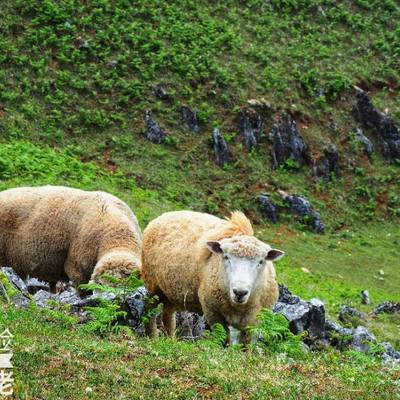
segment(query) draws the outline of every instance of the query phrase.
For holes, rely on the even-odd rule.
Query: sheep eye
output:
[[[262,266],[264,262],[263,260],[260,260],[258,264],[260,266]]]
[[[229,257],[226,255],[224,255],[223,258],[225,260],[229,260]]]

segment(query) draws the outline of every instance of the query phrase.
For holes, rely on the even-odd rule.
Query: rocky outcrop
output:
[[[318,159],[319,160],[314,160],[312,170],[312,175],[316,178],[322,179],[324,182],[328,182],[331,179],[332,175],[339,175],[339,156],[337,148],[333,143],[324,148],[323,152],[323,156]]]
[[[293,160],[301,166],[310,162],[309,148],[300,134],[298,130],[296,122],[287,114],[284,114],[281,118],[280,124],[274,124],[269,135],[269,137],[272,147],[272,166],[275,170],[279,166],[284,164],[289,160]]]
[[[296,334],[306,332],[308,333],[303,338],[304,342],[312,347],[319,347],[329,345],[341,350],[350,349],[361,352],[368,353],[378,345],[382,350],[380,355],[384,363],[393,364],[400,364],[400,352],[395,350],[389,343],[378,343],[374,335],[365,327],[360,325],[355,328],[346,328],[326,318],[324,304],[318,299],[313,299],[309,301],[305,301],[294,295],[290,292],[286,286],[279,284],[279,299],[273,311],[284,315],[288,320],[291,331]],[[351,313],[358,313],[356,309],[352,309]],[[351,309],[347,306],[347,310]]]
[[[243,107],[239,112],[237,117],[237,121],[240,133],[243,137],[246,148],[250,151],[254,146],[258,144],[261,138],[262,130],[262,126],[263,126],[261,117],[259,113],[253,109],[249,107]]]
[[[150,111],[146,111],[145,120],[146,131],[146,135],[147,139],[156,144],[160,144],[163,142],[167,135],[165,131],[161,129],[159,125],[157,123],[153,118]]]
[[[308,200],[303,197],[293,194],[292,196],[284,191],[280,190],[278,192],[282,197],[285,202],[290,208],[291,213],[302,222],[310,226],[314,231],[318,233],[322,233],[325,228],[325,224],[321,221],[320,214],[316,211]]]
[[[376,136],[380,144],[383,156],[389,161],[392,162],[396,160],[400,160],[400,131],[394,120],[384,113],[375,108],[372,103],[366,92],[359,88],[356,88],[356,103],[353,109],[353,113],[356,119],[362,126],[365,129],[371,130]]]
[[[196,112],[192,110],[189,106],[185,105],[181,105],[181,115],[183,120],[187,127],[190,131],[195,133],[199,132],[200,129],[198,123],[197,116]]]
[[[219,128],[214,128],[212,133],[212,137],[214,150],[214,157],[216,164],[222,167],[223,166],[229,163],[229,151],[228,146],[226,142],[220,133],[218,129]]]
[[[272,202],[267,194],[261,194],[258,198],[259,207],[262,214],[264,218],[265,218],[271,222],[276,223],[278,219],[278,210],[276,205]]]

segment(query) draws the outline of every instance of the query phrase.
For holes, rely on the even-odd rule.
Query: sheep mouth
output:
[[[235,298],[231,298],[231,301],[233,305],[237,305],[242,306],[246,304],[248,300],[247,298],[243,298],[239,299]]]

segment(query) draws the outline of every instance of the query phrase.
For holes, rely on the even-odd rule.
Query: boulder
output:
[[[246,148],[250,151],[260,141],[262,132],[262,128],[263,126],[261,117],[259,113],[253,109],[249,107],[243,107],[239,112],[237,118],[237,122],[239,130],[243,137]]]
[[[278,219],[278,210],[275,204],[272,202],[267,194],[262,194],[258,197],[259,207],[263,216],[268,220],[274,223],[276,223]]]
[[[304,223],[308,224],[317,233],[322,233],[325,228],[325,224],[321,221],[320,214],[316,211],[308,200],[303,197],[296,195],[290,195],[284,191],[280,190],[279,193],[282,197],[285,202],[290,208],[291,213],[297,218]]]
[[[197,119],[197,115],[196,112],[186,105],[182,105],[181,108],[181,115],[183,120],[190,131],[196,133],[200,130]]]
[[[152,142],[156,144],[161,144],[165,139],[167,135],[165,131],[163,131],[153,118],[150,111],[146,111],[145,119],[146,133],[146,137]]]
[[[375,134],[380,144],[383,156],[390,162],[400,160],[400,131],[394,120],[384,113],[375,108],[372,103],[366,92],[361,89],[356,87],[356,102],[353,109],[353,114],[356,120],[361,124],[363,128],[369,130]]]
[[[325,337],[325,311],[324,304],[318,299],[312,299],[307,302],[302,300],[296,296],[293,296],[287,288],[280,284],[280,294],[279,299],[272,311],[284,315],[289,322],[289,329],[295,334],[299,334],[306,331],[309,333],[305,339],[307,342],[311,342]]]
[[[212,138],[214,145],[214,157],[216,164],[222,167],[223,166],[229,163],[229,151],[228,146],[222,135],[220,133],[218,129],[219,128],[214,128],[212,134]]]
[[[301,166],[310,162],[309,148],[300,134],[295,121],[287,114],[284,113],[279,124],[274,124],[270,133],[269,138],[272,145],[272,166],[275,170],[279,166],[285,164],[289,159],[296,161],[300,167]]]

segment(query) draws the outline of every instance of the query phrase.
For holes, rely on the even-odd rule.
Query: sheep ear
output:
[[[268,261],[276,261],[283,257],[285,253],[283,251],[276,249],[270,249],[266,257],[264,258]]]
[[[219,254],[223,253],[220,243],[217,241],[209,241],[206,243],[209,250],[213,253]]]

